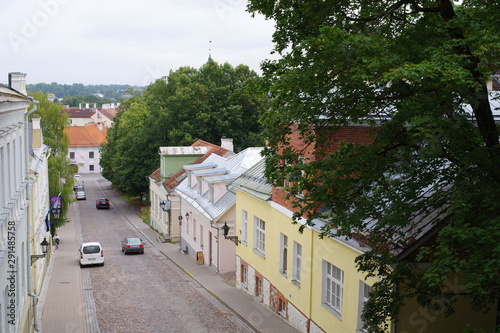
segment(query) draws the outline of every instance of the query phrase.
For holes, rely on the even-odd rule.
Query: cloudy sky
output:
[[[79,83],[88,84],[119,84],[146,85],[157,78],[167,75],[170,70],[175,70],[182,66],[200,67],[207,61],[210,47],[213,59],[219,63],[227,62],[234,66],[243,64],[260,73],[260,63],[265,59],[276,58],[271,52],[273,47],[272,38],[275,24],[260,17],[253,18],[246,10],[246,0],[37,0],[26,0],[12,1],[2,0],[0,4],[0,82],[7,83],[8,72],[22,72],[27,74],[27,83],[54,82],[65,84]]]

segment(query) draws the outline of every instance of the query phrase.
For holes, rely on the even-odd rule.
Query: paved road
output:
[[[109,183],[99,176],[90,175],[84,177],[87,200],[78,202],[74,218],[80,221],[82,241],[100,241],[104,249],[105,266],[87,267],[81,269],[88,271],[91,285],[91,297],[95,302],[95,311],[98,327],[92,329],[92,323],[87,322],[88,331],[113,332],[238,332],[238,329],[230,319],[231,314],[222,312],[218,300],[201,288],[186,274],[162,255],[145,239],[146,245],[145,254],[133,254],[125,255],[121,252],[120,241],[124,238],[130,236],[142,237],[120,213],[120,202],[112,203],[110,210],[96,210],[95,200],[104,195],[104,190],[109,190]],[[90,286],[84,281],[84,296]]]

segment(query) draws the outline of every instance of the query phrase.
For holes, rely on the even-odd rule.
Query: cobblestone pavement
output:
[[[100,241],[104,249],[105,265],[101,267],[82,267],[82,278],[88,271],[91,282],[83,288],[90,289],[95,303],[95,312],[98,325],[90,331],[107,333],[108,332],[250,332],[249,328],[238,324],[234,319],[234,314],[184,272],[166,258],[144,239],[146,245],[145,254],[122,254],[120,241],[127,236],[141,236],[118,211],[114,205],[108,210],[97,210],[94,201],[103,195],[95,179],[90,178],[85,181],[87,200],[78,202],[77,218],[81,224],[82,241]]]

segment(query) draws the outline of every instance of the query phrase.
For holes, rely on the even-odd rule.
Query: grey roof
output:
[[[260,153],[264,148],[248,148],[241,152],[228,158],[222,157],[212,153],[204,162],[194,165],[188,165],[183,167],[187,170],[191,170],[196,176],[201,176],[205,180],[209,182],[229,182],[235,179],[263,158]],[[210,221],[215,222],[228,210],[233,206],[236,200],[236,195],[228,191],[215,203],[210,202],[208,195],[208,191],[200,195],[197,190],[196,182],[191,189],[186,178],[175,188],[175,192],[184,200],[185,200],[196,209]]]
[[[31,98],[18,92],[15,90],[0,84],[0,102],[30,102]]]
[[[209,183],[216,183],[229,182],[234,180],[239,177],[237,176],[239,175],[231,174],[227,174],[225,175],[224,175],[208,177],[203,178],[203,180]]]
[[[178,146],[174,147],[160,147],[159,150],[161,155],[203,155],[207,153],[212,147],[210,146]]]
[[[200,177],[213,175],[222,174],[226,174],[230,172],[227,169],[223,168],[209,168],[211,169],[206,169],[194,171],[192,171],[192,174],[196,176],[200,176]]]
[[[212,162],[206,162],[208,163],[204,163],[194,164],[184,165],[183,168],[184,169],[187,171],[192,170],[202,169],[213,168],[217,167],[217,164]],[[212,155],[214,155],[213,153]]]
[[[245,172],[232,183],[235,188],[255,197],[262,200],[266,201],[271,198],[272,191],[272,187],[266,180],[264,176],[265,166],[265,159],[263,158],[252,167]]]

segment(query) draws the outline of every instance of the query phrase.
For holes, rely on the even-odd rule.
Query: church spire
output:
[[[209,54],[208,61],[212,60],[211,55],[211,40],[209,37]]]

